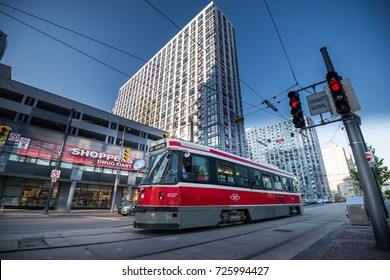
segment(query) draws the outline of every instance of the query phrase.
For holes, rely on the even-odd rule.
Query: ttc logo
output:
[[[236,201],[240,200],[240,196],[238,194],[234,193],[230,196],[231,200]]]

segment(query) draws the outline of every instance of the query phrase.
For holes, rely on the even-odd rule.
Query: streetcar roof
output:
[[[271,164],[265,163],[259,163],[246,158],[235,155],[219,150],[199,144],[173,138],[165,138],[157,141],[150,145],[149,151],[151,155],[162,150],[185,150],[189,152],[196,152],[201,154],[206,155],[212,156],[216,158],[234,161],[241,164],[249,166],[256,167],[276,173],[291,177],[294,177],[294,174],[280,169],[276,166]],[[157,149],[152,149],[155,147],[160,147]]]

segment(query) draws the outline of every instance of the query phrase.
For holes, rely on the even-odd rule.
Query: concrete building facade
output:
[[[108,209],[114,203],[116,209],[124,195],[134,197],[136,193],[136,187],[142,176],[143,170],[135,168],[135,163],[147,162],[147,149],[149,144],[161,138],[165,132],[62,97],[12,80],[10,67],[0,64],[1,75],[0,82],[0,126],[11,129],[6,141],[0,145],[0,195],[7,208],[25,208],[40,209],[45,206],[52,177],[52,171],[56,165],[67,125],[70,120],[70,132],[64,145],[64,151],[61,157],[60,176],[55,183],[53,197],[50,205],[51,209],[89,208]],[[125,148],[131,148],[130,159],[125,163],[121,157]],[[116,185],[116,193],[115,200],[113,193]],[[116,178],[120,180],[115,183]]]

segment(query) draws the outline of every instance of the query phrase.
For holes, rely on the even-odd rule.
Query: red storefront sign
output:
[[[133,165],[138,159],[134,158],[130,158],[128,162],[121,162],[120,156],[116,154],[88,149],[72,146],[65,146],[61,161],[64,162],[110,168],[117,168],[120,162],[121,169],[128,170],[136,171]],[[32,140],[27,150],[22,149],[18,149],[17,154],[29,157],[51,160],[57,160],[58,154],[60,150],[60,144],[53,143],[40,141],[36,140]]]

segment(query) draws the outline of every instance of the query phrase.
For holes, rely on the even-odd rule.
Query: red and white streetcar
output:
[[[135,214],[134,227],[146,229],[178,229],[215,226],[246,222],[303,213],[301,198],[296,186],[294,175],[269,164],[260,164],[247,159],[205,146],[172,138],[166,138],[155,142],[149,147],[150,158],[148,167],[138,191],[138,204]]]

